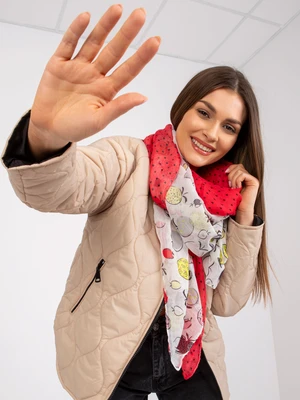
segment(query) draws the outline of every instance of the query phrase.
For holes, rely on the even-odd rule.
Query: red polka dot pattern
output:
[[[170,124],[163,129],[158,131],[153,135],[147,137],[143,140],[147,147],[150,159],[150,191],[153,201],[162,208],[166,209],[165,199],[168,191],[175,179],[179,168],[181,159],[176,145],[173,141],[172,129],[172,125]],[[241,189],[231,189],[228,184],[228,178],[225,171],[231,164],[229,161],[222,160],[211,165],[201,168],[201,177],[194,169],[192,172],[197,192],[204,202],[207,209],[211,214],[223,216],[230,215],[235,215],[236,210],[242,198],[240,193]]]
[[[153,201],[162,208],[166,209],[165,197],[168,191],[175,179],[180,166],[181,158],[176,145],[173,141],[172,126],[170,123],[163,129],[145,138],[144,142],[148,150],[150,161],[150,191]],[[228,184],[228,178],[225,171],[231,164],[229,161],[221,160],[211,165],[201,168],[201,176],[193,169],[191,168],[197,192],[199,196],[204,202],[207,209],[211,214],[223,216],[231,215],[235,215],[236,210],[242,199],[240,192],[241,189],[231,189]],[[182,365],[182,372],[184,379],[188,379],[193,376],[200,362],[202,345],[203,329],[202,333],[192,346],[188,354],[184,357]],[[206,293],[205,274],[203,266],[202,258],[196,256],[190,252],[193,260],[198,287],[200,295],[203,315],[203,322],[205,325],[206,313]],[[164,297],[165,303],[169,300],[164,290]]]
[[[204,329],[203,329],[202,333],[192,346],[188,354],[184,357],[182,365],[182,373],[185,380],[191,378],[197,369],[201,359],[202,340]],[[203,322],[205,323],[206,315],[206,292],[205,275],[202,260],[202,258],[196,256],[191,252],[189,251],[190,255],[192,256],[194,265],[196,278],[201,301],[203,318]]]

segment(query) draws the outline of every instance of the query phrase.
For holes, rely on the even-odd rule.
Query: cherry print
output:
[[[162,209],[166,210],[166,205],[165,200],[167,192],[176,178],[180,165],[181,159],[177,148],[173,141],[172,125],[168,124],[164,129],[158,131],[153,135],[147,137],[143,140],[148,150],[151,167],[150,170],[150,190],[153,201]],[[240,189],[231,190],[228,184],[228,177],[225,171],[231,164],[229,161],[221,160],[216,163],[198,169],[199,175],[196,171],[191,170],[195,185],[196,190],[199,196],[203,200],[208,211],[212,214],[222,216],[233,215],[241,200]],[[182,371],[184,379],[189,379],[195,372],[199,364],[201,356],[203,331],[193,344],[188,337],[183,337],[179,347],[181,349],[187,346],[191,346],[190,350],[183,359],[182,366]],[[202,308],[202,319],[204,325],[206,317],[206,279],[203,266],[202,258],[196,256],[190,252],[193,259],[195,272]],[[170,249],[165,249],[165,256],[170,257],[172,256]],[[164,290],[164,298],[166,304],[168,300],[167,295]],[[155,169],[158,165],[162,168]]]

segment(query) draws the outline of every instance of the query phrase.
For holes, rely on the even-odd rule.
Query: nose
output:
[[[212,142],[216,142],[218,139],[218,130],[219,128],[217,123],[215,123],[210,126],[210,127],[205,130],[204,134],[207,138],[208,140]]]

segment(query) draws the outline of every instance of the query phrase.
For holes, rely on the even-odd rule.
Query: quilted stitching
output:
[[[154,229],[152,203],[148,196],[148,186],[149,162],[146,147],[140,139],[116,137],[98,141],[86,147],[76,147],[75,143],[62,155],[39,164],[8,169],[10,179],[17,196],[30,207],[47,212],[76,213],[88,213],[81,243],[78,247],[71,266],[64,294],[57,310],[54,325],[57,352],[57,371],[63,386],[75,400],[107,400],[124,369],[141,342],[160,306],[162,299],[162,284],[160,266],[159,246]],[[235,315],[246,303],[252,288],[256,272],[256,257],[260,244],[262,227],[241,227],[233,221],[229,221],[228,244],[229,259],[216,291],[208,290],[207,305],[207,318],[203,340],[203,349],[220,386],[224,400],[229,399],[229,395],[224,358],[224,342],[213,313],[223,316]],[[101,282],[92,284],[82,301],[74,313],[69,312],[79,299],[95,273],[95,267],[102,257],[107,262],[101,270]]]

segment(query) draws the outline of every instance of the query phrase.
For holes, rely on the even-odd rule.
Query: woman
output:
[[[81,14],[74,20],[44,71],[31,111],[23,117],[8,141],[2,157],[14,189],[19,198],[29,206],[44,212],[87,213],[88,217],[81,242],[74,257],[65,291],[57,311],[54,327],[57,351],[57,370],[63,386],[74,399],[146,399],[150,392],[156,392],[159,399],[229,399],[222,337],[213,314],[224,316],[234,315],[245,305],[252,292],[256,301],[270,297],[265,240],[262,220],[265,216],[262,184],[263,176],[263,156],[256,99],[248,82],[241,73],[227,67],[210,68],[196,75],[181,92],[171,110],[171,124],[143,140],[125,137],[104,138],[86,147],[76,147],[76,142],[96,133],[117,117],[145,101],[144,96],[136,93],[126,94],[114,99],[118,91],[133,79],[152,58],[158,50],[160,38],[151,38],[140,47],[137,52],[110,75],[106,76],[122,56],[144,23],[146,13],[141,9],[135,10],[112,41],[97,55],[108,34],[121,16],[122,8],[117,4],[108,9],[73,59],[75,48],[89,21],[88,13]]]

